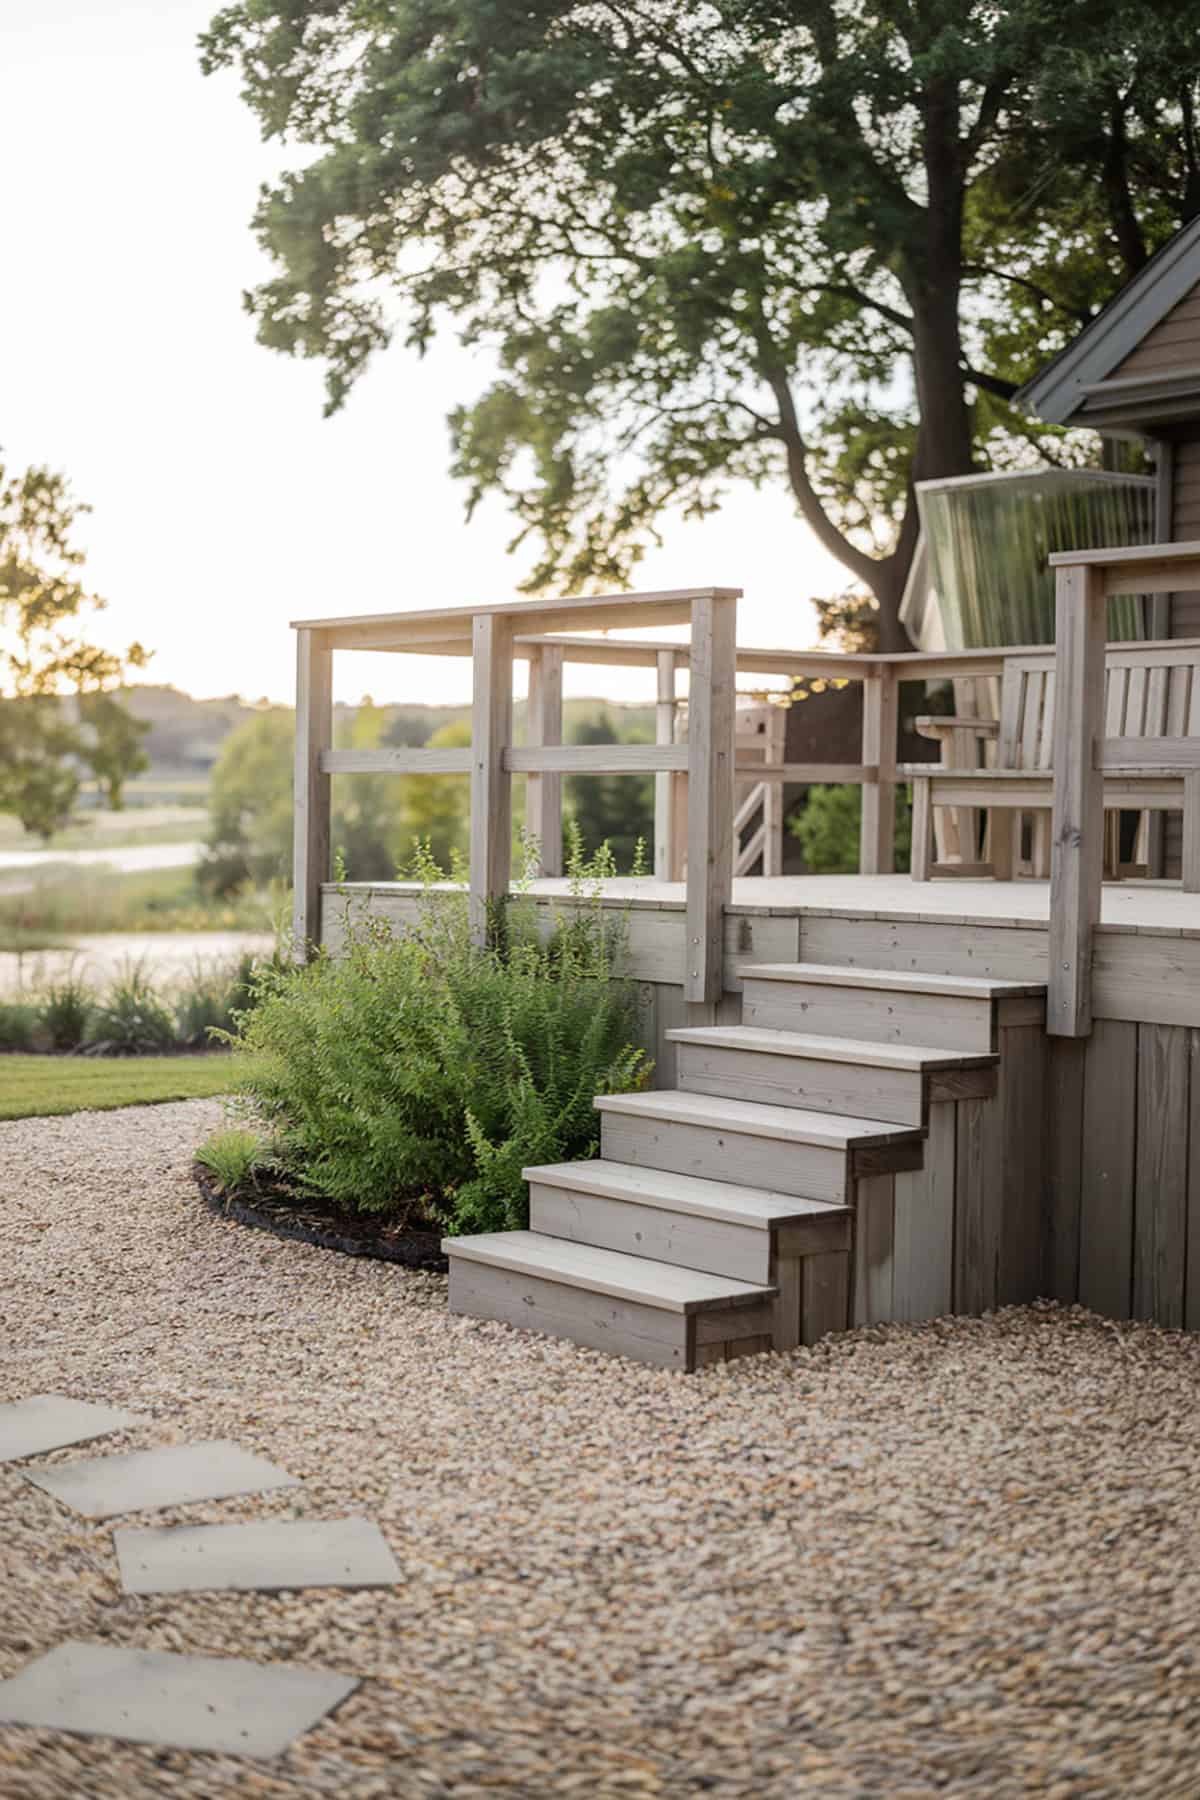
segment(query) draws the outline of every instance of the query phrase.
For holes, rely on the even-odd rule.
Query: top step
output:
[[[744,966],[739,972],[743,980],[743,1023],[747,1026],[880,1043],[923,1046],[984,1055],[997,1051],[999,1026],[1044,1022],[1046,984],[798,962]]]
[[[881,970],[798,962],[783,964],[754,964],[740,966],[737,974],[743,978],[909,993],[925,993],[954,998],[1001,999],[1024,997],[1044,997],[1047,984],[955,976],[943,976],[911,971]]]

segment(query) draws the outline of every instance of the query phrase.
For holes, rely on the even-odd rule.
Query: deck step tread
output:
[[[843,1217],[849,1210],[833,1202],[799,1198],[756,1187],[749,1187],[603,1159],[529,1167],[522,1174],[530,1182],[722,1222],[762,1229],[812,1220]]]
[[[922,1135],[917,1127],[886,1124],[874,1119],[718,1097],[684,1091],[658,1092],[597,1096],[593,1104],[601,1111],[678,1123],[836,1149],[867,1148],[914,1140]]]
[[[531,1231],[508,1231],[444,1239],[442,1247],[447,1255],[667,1311],[682,1314],[755,1303],[772,1298],[778,1290],[773,1286],[749,1283]]]
[[[918,1073],[928,1070],[990,1066],[998,1062],[997,1055],[920,1045],[888,1043],[741,1025],[671,1028],[664,1035],[673,1042],[743,1050]]]
[[[935,994],[953,998],[1000,999],[1046,995],[1046,982],[1022,982],[959,976],[943,976],[918,972],[863,968],[802,962],[774,964],[745,964],[738,967],[739,978]]]

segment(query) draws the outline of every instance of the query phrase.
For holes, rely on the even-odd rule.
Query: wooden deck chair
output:
[[[914,783],[912,876],[921,881],[938,874],[989,873],[1009,880],[1020,865],[1022,816],[1032,819],[1032,872],[1048,873],[1056,660],[1053,649],[1006,658],[998,720],[976,720],[973,730],[996,744],[992,766],[954,764],[903,766],[899,776]],[[1186,891],[1200,891],[1200,639],[1110,647],[1106,655],[1105,738],[1096,748],[1102,760],[1106,814],[1176,810],[1183,813],[1183,883]],[[973,806],[989,811],[991,854],[986,864],[939,863],[935,860],[933,818],[939,808]],[[1137,849],[1131,862],[1120,863],[1115,818],[1106,824],[1106,873],[1111,877],[1140,872]],[[968,732],[967,719],[923,721],[922,729],[946,739]],[[1144,843],[1145,817],[1137,834]]]

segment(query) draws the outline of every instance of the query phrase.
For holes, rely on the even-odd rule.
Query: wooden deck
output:
[[[903,873],[872,875],[813,875],[734,879],[731,910],[745,913],[857,917],[1046,928],[1049,918],[1050,894],[1049,881],[964,879],[916,883]],[[1200,938],[1200,897],[1182,892],[1179,882],[1126,881],[1103,885],[1101,922],[1102,928]],[[612,902],[662,908],[682,907],[686,900],[684,883],[628,878],[603,883],[603,898]],[[570,894],[570,882],[544,878],[531,884],[534,895],[564,897]]]
[[[1200,894],[1140,878],[1104,885],[1104,871],[1174,870],[1144,823],[1124,865],[1116,812],[1182,811],[1182,875],[1200,889],[1200,694],[1183,646],[1138,646],[1128,681],[1107,684],[1106,596],[1200,586],[1200,543],[1059,555],[1056,652],[1036,652],[1043,704],[1024,708],[1037,776],[979,766],[973,779],[914,772],[916,869],[922,881],[892,870],[899,682],[999,675],[1003,723],[1009,650],[907,658],[782,656],[781,672],[863,682],[862,764],[740,766],[735,715],[735,591],[715,588],[366,619],[303,621],[298,635],[296,942],[338,951],[348,907],[408,925],[421,904],[413,885],[329,883],[330,779],[350,771],[471,777],[470,907],[475,939],[486,944],[511,885],[511,780],[526,778],[546,874],[527,894],[545,912],[576,903],[569,882],[555,875],[563,774],[641,771],[687,787],[686,880],[612,880],[600,899],[626,916],[625,971],[641,988],[641,1038],[656,1064],[657,1093],[602,1098],[600,1161],[532,1171],[534,1244],[451,1241],[452,1304],[687,1369],[861,1324],[985,1310],[1046,1295],[1108,1314],[1200,1329]],[[333,749],[328,665],[336,649],[373,646],[474,656],[473,745],[453,751]],[[557,641],[546,633],[690,621],[687,744],[563,746],[557,697],[561,659],[635,654],[659,667],[661,710],[673,699],[679,648]],[[734,790],[740,774],[786,782],[849,780],[862,788],[861,876],[733,878],[741,846]],[[751,1212],[775,1195],[827,1209],[820,1236],[778,1224],[754,1241],[749,1224],[711,1218],[734,1186]],[[692,1313],[675,1314],[676,1265],[728,1283],[754,1276],[736,1307],[701,1283]],[[526,743],[513,743],[512,666],[527,654],[535,703]],[[1009,818],[963,841],[962,828],[1014,781]],[[957,827],[933,865],[938,807]],[[1027,863],[1018,817],[1033,813]]]

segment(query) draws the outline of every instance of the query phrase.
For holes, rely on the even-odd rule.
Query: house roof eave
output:
[[[1093,417],[1080,417],[1087,388],[1100,384],[1200,279],[1200,214],[1172,236],[1145,265],[1070,343],[1014,395],[1013,405],[1052,424],[1095,423]]]

